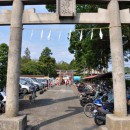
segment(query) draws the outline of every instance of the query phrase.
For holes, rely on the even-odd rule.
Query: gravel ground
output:
[[[27,96],[25,99],[20,101],[20,113],[22,114],[26,114],[27,116],[28,121],[28,125],[32,127],[32,130],[97,130],[98,127],[95,124],[93,120],[86,117],[83,112],[83,108],[80,105],[78,97],[76,95],[78,94],[75,88],[74,87],[62,86],[56,86],[52,88],[51,88],[44,93],[40,95],[41,94],[37,93],[37,97],[34,103],[30,103]]]

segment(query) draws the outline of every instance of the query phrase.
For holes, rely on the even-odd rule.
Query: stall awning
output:
[[[108,73],[96,75],[93,75],[86,77],[83,78],[83,80],[92,79],[96,79],[94,78],[102,79],[100,78],[104,79],[108,78],[112,78],[112,73],[110,72]]]
[[[88,79],[92,79],[97,77],[99,75],[90,75],[92,76],[84,77],[83,80]]]

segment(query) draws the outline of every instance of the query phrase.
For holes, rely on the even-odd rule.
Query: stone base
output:
[[[106,124],[106,128],[107,126],[108,130],[130,130],[130,116],[124,117],[117,117],[112,114],[108,114],[107,117]]]
[[[106,122],[106,126],[102,126],[97,129],[98,130],[130,130],[130,116],[124,117],[116,117],[116,116],[112,114],[108,114],[107,117]]]
[[[25,129],[27,125],[27,116],[23,115],[25,116],[19,116],[11,118],[8,118],[3,115],[1,116],[0,117],[0,130],[25,130]]]

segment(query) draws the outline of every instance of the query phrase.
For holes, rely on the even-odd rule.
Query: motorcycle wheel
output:
[[[94,120],[96,124],[96,125],[101,126],[101,125],[105,125],[105,121],[95,118],[97,117],[95,116]]]
[[[92,118],[94,113],[93,114],[94,108],[94,104],[92,103],[87,103],[84,107],[84,113],[87,117]]]

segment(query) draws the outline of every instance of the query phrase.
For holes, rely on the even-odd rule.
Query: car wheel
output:
[[[28,92],[29,91],[25,88],[22,89],[23,94],[27,94]]]

